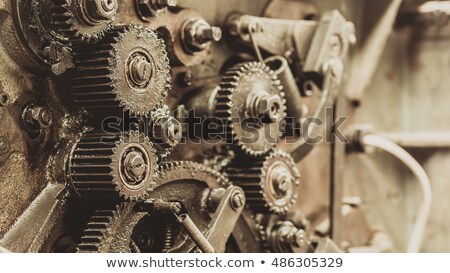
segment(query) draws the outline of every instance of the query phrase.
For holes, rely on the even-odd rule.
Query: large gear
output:
[[[80,241],[78,248],[78,252],[144,252],[167,251],[171,252],[170,247],[164,246],[166,240],[174,240],[174,234],[168,234],[164,232],[165,227],[162,222],[165,218],[160,215],[143,212],[139,212],[134,208],[140,204],[127,203],[124,203],[97,210],[93,213]],[[192,162],[182,162],[180,161],[161,164],[157,183],[158,187],[168,186],[175,184],[175,187],[186,187],[190,185],[177,182],[196,181],[204,183],[206,188],[217,188],[223,185],[228,185],[227,180],[223,175],[203,165]],[[190,250],[189,246],[184,246],[185,242],[183,238],[179,239],[179,245],[171,245],[176,247],[175,252]],[[174,191],[170,188],[166,188],[166,191],[171,192],[171,200],[181,198],[186,198],[184,194]],[[196,219],[204,219],[201,212],[195,210],[191,212]],[[198,200],[197,193],[192,194],[190,202]],[[172,232],[181,232],[181,230],[171,226]],[[153,197],[159,197],[156,189]],[[206,222],[202,228],[207,229],[208,225]],[[172,238],[163,238],[168,236]]]
[[[78,41],[92,43],[96,43],[103,37],[105,32],[110,29],[115,19],[118,6],[118,2],[114,0],[108,1],[96,0],[98,1],[74,0],[46,0],[50,2],[50,15],[53,28],[61,40],[64,40],[70,42],[76,42]]]
[[[275,150],[268,155],[245,163],[239,160],[234,160],[226,168],[226,172],[231,183],[242,188],[246,195],[247,201],[251,210],[257,213],[268,213],[283,214],[287,212],[297,200],[297,187],[299,184],[300,174],[291,156],[280,150]]]
[[[74,46],[74,60],[75,68],[70,73],[71,90],[76,102],[88,109],[100,113],[119,113],[124,110],[134,115],[142,116],[147,115],[161,104],[166,96],[171,84],[170,66],[163,40],[159,39],[154,31],[147,28],[132,26],[118,27],[106,33],[104,38],[98,44],[88,45],[80,45]]]
[[[82,137],[79,141],[73,148],[69,158],[67,166],[68,170],[68,178],[78,194],[84,197],[93,198],[121,198],[125,200],[136,201],[145,197],[155,188],[155,181],[157,174],[157,157],[152,145],[146,137],[136,132],[131,132],[124,136],[99,134],[88,134]]]
[[[283,89],[276,75],[269,67],[262,63],[258,62],[249,62],[247,63],[239,64],[228,70],[222,79],[218,93],[216,97],[215,116],[220,119],[220,129],[225,135],[225,139],[228,144],[233,144],[233,147],[238,147],[237,151],[253,156],[259,156],[266,153],[277,144],[285,116],[285,103]]]

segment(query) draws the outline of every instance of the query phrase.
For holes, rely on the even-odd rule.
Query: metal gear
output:
[[[259,232],[260,234],[261,246],[265,251],[275,253],[291,253],[298,252],[308,244],[308,240],[307,235],[303,229],[297,227],[292,221],[286,220],[282,221],[277,217],[265,217],[262,222],[258,226]]]
[[[165,104],[164,106],[155,110],[151,114],[151,121],[152,119],[150,130],[151,139],[155,146],[159,154],[160,158],[164,159],[168,157],[174,148],[180,143],[182,136],[183,129],[181,124],[178,120],[171,116],[170,117],[170,112],[168,107]]]
[[[143,27],[129,26],[115,28],[107,33],[99,43],[91,45],[74,45],[74,58],[75,68],[69,73],[72,93],[76,102],[88,109],[100,113],[119,112],[125,110],[134,115],[142,116],[147,115],[161,104],[166,96],[171,84],[170,66],[163,40],[159,39],[154,31]]]
[[[285,104],[283,88],[274,72],[270,68],[264,64],[259,62],[249,62],[247,63],[239,64],[228,70],[222,79],[219,90],[216,97],[215,116],[221,120],[219,125],[221,132],[225,133],[225,139],[227,144],[233,144],[234,147],[238,147],[237,152],[244,152],[244,154],[252,156],[260,156],[266,153],[276,145],[281,133],[283,122],[286,115],[285,110]]]
[[[296,189],[299,184],[300,174],[296,166],[294,161],[290,155],[280,150],[274,150],[269,155],[252,160],[245,163],[240,160],[234,160],[226,168],[226,172],[231,183],[242,188],[246,195],[247,201],[251,210],[257,213],[264,213],[285,214],[297,200],[297,191]]]
[[[124,136],[116,135],[94,134],[88,134],[82,137],[73,148],[69,158],[67,166],[68,170],[68,179],[73,186],[76,192],[81,196],[91,198],[120,198],[124,200],[135,201],[145,198],[154,189],[157,172],[157,157],[152,145],[146,137],[136,132],[131,132]]]
[[[78,0],[46,0],[50,2],[50,16],[52,20],[52,25],[60,40],[71,42],[76,42],[78,41],[90,43],[97,43],[104,35],[107,30],[110,29],[115,20],[118,7],[118,1],[114,0],[98,0],[94,1]]]
[[[189,250],[189,247],[182,247],[186,243],[183,239],[179,239],[175,250],[167,249],[167,239],[175,240],[175,232],[181,232],[180,227],[172,226],[171,231],[170,238],[167,238],[167,234],[161,222],[165,220],[158,215],[141,212],[134,208],[140,203],[122,203],[120,204],[96,210],[91,217],[78,246],[78,252],[104,252],[108,253],[113,252],[153,252],[157,251],[180,252]],[[173,183],[184,182],[177,185],[181,187],[186,187],[185,181],[197,181],[205,183],[208,188],[217,188],[229,184],[223,175],[203,165],[192,162],[180,162],[161,163],[159,170],[159,175],[156,181],[158,187],[167,186],[166,191],[171,192],[171,199],[184,197],[185,195],[172,190],[169,186]],[[163,193],[158,194],[156,188],[151,197],[162,197]],[[198,194],[193,194],[192,198],[198,201]],[[191,213],[202,215],[200,211],[195,210]],[[208,226],[206,222],[203,226],[206,230]],[[204,216],[197,216],[197,218],[204,218]]]

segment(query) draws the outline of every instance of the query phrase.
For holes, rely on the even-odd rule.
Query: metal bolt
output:
[[[346,22],[343,26],[342,31],[342,35],[347,38],[350,44],[351,45],[352,45],[356,44],[357,40],[355,33],[356,32],[355,27],[355,25],[351,22]]]
[[[155,17],[159,15],[164,13],[164,9],[169,7],[173,7],[177,6],[177,0],[136,0],[137,2],[138,12],[141,17],[141,19],[146,20],[148,20],[148,17]]]
[[[194,77],[192,72],[193,71],[189,70],[180,75],[181,86],[186,87],[192,86]]]
[[[173,202],[171,205],[171,208],[172,212],[176,213],[174,214],[179,214],[181,212],[182,208],[182,207],[181,203],[177,202]]]
[[[153,136],[157,142],[159,142],[165,146],[171,147],[175,147],[180,141],[182,137],[182,130],[181,125],[179,121],[172,117],[164,117],[156,120],[153,129]]]
[[[198,29],[195,35],[195,40],[201,44],[204,44],[213,41],[220,41],[222,38],[222,32],[221,28],[217,27],[208,27],[206,28],[202,28]]]
[[[29,105],[31,106],[26,107],[22,115],[22,117],[27,127],[30,131],[37,131],[43,129],[49,128],[51,126],[52,122],[52,117],[50,112],[46,109],[42,107],[38,107],[33,105]]]
[[[155,6],[159,9],[161,9],[169,7],[176,7],[177,5],[177,0],[156,0]]]
[[[291,241],[294,246],[298,247],[302,247],[305,243],[305,238],[306,236],[304,230],[297,230],[294,234]]]
[[[245,199],[241,192],[237,192],[235,193],[234,193],[231,199],[231,204],[233,208],[233,209],[237,210],[241,208],[245,205]]]
[[[200,18],[195,19],[191,19],[186,22],[183,27],[182,36],[184,47],[187,52],[192,54],[196,52],[200,52],[208,49],[212,41],[220,41],[222,37],[222,32],[221,28],[212,26],[208,24],[205,20]]]
[[[333,57],[337,57],[341,56],[343,49],[343,47],[341,39],[339,35],[335,34],[330,37],[329,44],[330,48],[330,52]]]
[[[290,186],[292,183],[292,177],[287,171],[284,171],[280,172],[274,176],[274,185],[276,190],[281,193],[284,194],[289,190]]]
[[[249,97],[250,101],[248,110],[251,115],[256,118],[263,118],[263,123],[271,123],[275,122],[275,119],[279,117],[281,107],[282,103],[281,98],[277,95],[272,96],[264,91],[262,92],[258,92],[252,96]]]
[[[143,177],[143,176],[147,170],[147,165],[143,156],[142,152],[134,150],[131,150],[126,156],[123,163],[124,165],[124,169],[125,175],[129,180],[132,184],[136,184],[142,181]]]
[[[0,156],[2,156],[8,153],[10,149],[10,145],[7,139],[3,137],[0,137]]]
[[[152,66],[148,59],[144,56],[139,54],[135,56],[134,56],[130,62],[129,63],[128,72],[129,70],[128,76],[133,83],[139,87],[143,87],[148,84],[152,76]]]
[[[117,0],[84,0],[84,4],[87,17],[91,21],[95,22],[107,20],[111,20],[116,14],[118,6],[118,4]]]
[[[281,223],[281,224],[278,228],[278,237],[281,242],[288,245],[298,247],[302,247],[305,243],[306,239],[306,235],[304,231],[305,230],[299,229],[295,226],[293,222],[289,221],[286,221]]]

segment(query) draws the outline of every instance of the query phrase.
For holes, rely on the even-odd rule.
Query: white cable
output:
[[[362,142],[363,145],[375,147],[385,151],[396,157],[404,163],[413,173],[419,182],[422,195],[421,202],[410,237],[407,249],[407,252],[412,253],[419,252],[431,209],[432,198],[431,185],[430,181],[426,173],[422,167],[411,155],[398,145],[383,137],[369,134],[363,137]]]

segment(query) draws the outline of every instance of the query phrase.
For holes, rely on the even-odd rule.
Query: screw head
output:
[[[156,5],[158,9],[161,9],[169,7],[173,7],[177,6],[177,0],[156,0]]]
[[[33,106],[35,105],[28,105],[30,106],[26,107],[22,115],[22,117],[27,127],[30,131],[38,131],[42,129],[45,129],[50,127],[52,123],[52,116],[49,110],[43,107]]]
[[[245,198],[242,194],[241,192],[236,192],[232,195],[231,200],[231,204],[233,208],[233,209],[237,210],[241,208],[245,205]]]
[[[183,27],[182,34],[182,38],[184,47],[187,52],[193,54],[196,52],[200,52],[208,49],[213,41],[220,41],[222,37],[222,32],[221,28],[212,26],[208,24],[205,20],[200,18],[192,19],[186,21]]]
[[[292,178],[290,174],[288,172],[284,171],[279,173],[274,177],[274,178],[273,182],[275,190],[283,194],[287,193],[292,183]]]
[[[145,87],[149,82],[152,77],[153,72],[151,63],[147,58],[146,56],[140,54],[136,54],[138,55],[133,56],[129,62],[128,67],[128,76],[132,83],[138,87]]]
[[[125,176],[132,185],[136,185],[142,181],[147,170],[147,165],[144,158],[143,153],[137,150],[130,150],[125,156],[123,160],[124,172]]]
[[[259,92],[251,98],[252,102],[250,106],[249,112],[256,118],[263,118],[263,123],[271,123],[276,121],[279,116],[282,103],[281,98],[277,95],[272,96],[265,92]]]

